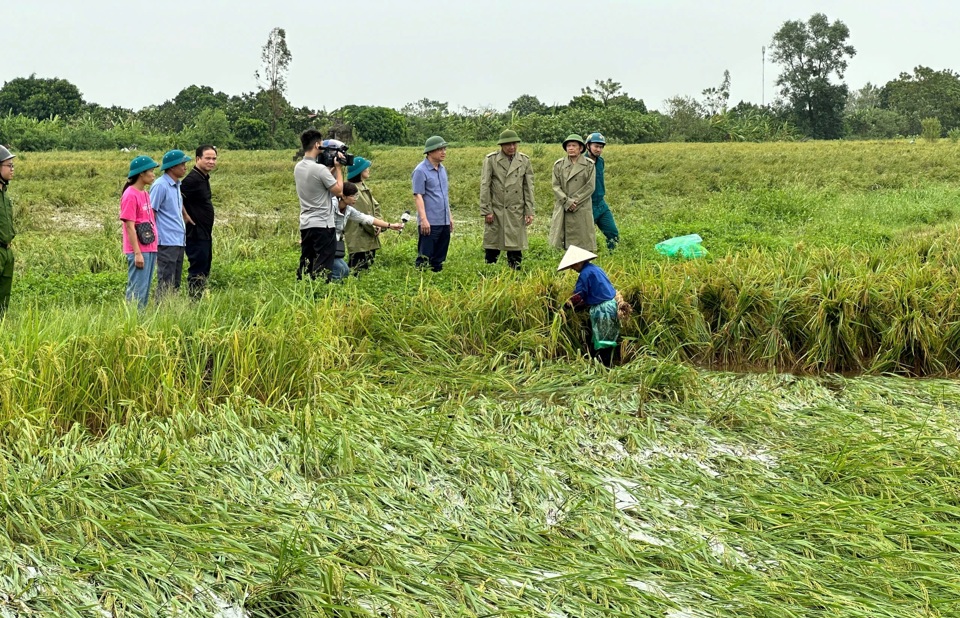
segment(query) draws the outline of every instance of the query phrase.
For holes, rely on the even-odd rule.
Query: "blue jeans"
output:
[[[431,230],[429,235],[420,234],[418,242],[418,256],[416,260],[416,267],[421,268],[429,263],[433,272],[438,272],[442,270],[442,266],[447,256],[451,234],[449,225],[431,225]]]
[[[330,277],[330,281],[337,282],[342,281],[348,277],[350,273],[350,269],[344,258],[334,258],[333,266]]]
[[[135,263],[135,255],[132,253],[125,254],[128,262],[128,283],[126,289],[126,297],[127,301],[137,300],[140,309],[145,307],[148,301],[151,284],[156,265],[157,256],[157,252],[146,252],[142,254],[144,262],[144,268],[136,268]]]

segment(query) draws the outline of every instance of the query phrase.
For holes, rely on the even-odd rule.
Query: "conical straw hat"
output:
[[[598,257],[597,255],[574,245],[569,246],[558,267],[558,272],[568,268],[579,263],[591,260]]]

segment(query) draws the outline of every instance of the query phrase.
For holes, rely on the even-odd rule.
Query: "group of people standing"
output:
[[[567,156],[556,161],[553,167],[552,184],[555,200],[548,240],[551,245],[563,251],[573,245],[589,251],[596,251],[595,225],[604,233],[608,249],[614,249],[619,241],[619,232],[605,198],[604,161],[602,155],[606,141],[601,133],[591,133],[586,141],[576,133],[569,136],[562,143]],[[515,131],[505,130],[498,141],[501,150],[488,154],[484,160],[480,186],[480,210],[485,222],[483,246],[487,263],[496,263],[501,252],[506,252],[508,265],[515,269],[520,267],[523,250],[528,249],[527,228],[533,221],[535,212],[533,171],[529,158],[517,150],[520,140]]]
[[[136,301],[141,308],[147,304],[155,271],[158,299],[180,289],[185,256],[189,260],[188,281],[190,296],[196,299],[202,295],[211,270],[212,256],[212,234],[215,216],[209,180],[210,173],[216,168],[218,152],[213,145],[203,145],[196,149],[196,162],[188,175],[186,164],[193,158],[176,149],[165,152],[159,164],[149,156],[138,156],[131,161],[126,182],[121,195],[119,217],[122,223],[123,249],[128,265],[127,301]],[[159,166],[162,176],[158,179],[155,171]]]
[[[358,155],[348,164],[345,145],[335,140],[324,140],[320,132],[310,128],[301,135],[303,158],[296,164],[294,175],[300,206],[301,255],[297,278],[323,276],[329,281],[341,280],[351,272],[369,267],[379,246],[378,235],[381,229],[403,229],[403,223],[389,223],[380,219],[379,205],[366,185],[372,162]],[[567,156],[553,164],[552,184],[555,200],[549,237],[550,244],[566,252],[557,270],[575,269],[580,275],[567,305],[573,309],[590,311],[589,349],[606,366],[612,365],[620,330],[620,318],[630,310],[603,270],[591,262],[597,258],[595,225],[603,232],[609,249],[615,249],[620,236],[605,198],[604,159],[605,138],[599,133],[592,133],[586,140],[573,133],[562,144]],[[528,248],[527,227],[533,223],[535,214],[534,177],[531,159],[517,150],[521,140],[515,131],[505,130],[498,139],[499,150],[484,157],[480,186],[480,213],[484,220],[483,246],[486,263],[496,263],[501,253],[506,252],[508,266],[514,269],[521,268],[522,252]],[[440,272],[446,259],[454,226],[449,199],[449,179],[444,163],[448,144],[441,136],[426,139],[422,160],[413,170],[411,182],[419,229],[416,266]],[[350,264],[342,259],[349,247]]]
[[[179,149],[167,151],[159,163],[147,155],[132,159],[120,200],[123,251],[128,262],[127,300],[146,306],[155,272],[158,299],[180,288],[184,258],[189,259],[188,284],[191,298],[202,296],[212,264],[212,235],[215,217],[209,176],[217,166],[218,150],[210,144],[196,148],[196,161],[188,175],[187,163],[194,159]],[[380,219],[380,207],[366,183],[373,163],[358,155],[347,166],[344,146],[311,128],[300,136],[305,157],[295,165],[294,176],[300,207],[301,256],[298,277],[323,275],[329,280],[339,280],[371,265],[380,246],[378,235],[382,229],[403,230],[404,222],[390,223]],[[555,197],[549,244],[567,251],[557,270],[572,268],[580,273],[569,306],[590,311],[593,336],[590,350],[609,366],[619,332],[619,316],[628,308],[601,269],[592,264],[596,247],[594,224],[602,230],[612,250],[620,237],[604,197],[603,136],[596,132],[585,140],[572,134],[562,143],[567,156],[554,163],[552,184]],[[509,267],[519,269],[528,242],[526,228],[534,221],[534,177],[529,157],[517,151],[521,139],[509,129],[499,136],[500,150],[485,156],[481,175],[480,208],[485,224],[483,243],[486,263],[495,263],[505,250]],[[419,232],[417,266],[441,271],[454,226],[450,205],[448,176],[444,164],[448,143],[436,135],[426,141],[423,161],[413,170],[412,185]],[[10,245],[15,236],[12,207],[7,191],[14,174],[14,154],[0,145],[0,317],[8,306],[12,287],[14,258]],[[349,262],[345,261],[347,243],[350,248]],[[322,158],[325,149],[336,154]]]
[[[334,140],[324,140],[318,131],[310,129],[301,136],[304,156],[294,171],[301,208],[301,257],[298,277],[308,272],[312,278],[325,271],[327,280],[341,280],[346,273],[369,267],[379,246],[378,232],[385,227],[400,229],[402,225],[361,220],[357,216],[380,217],[379,206],[365,182],[369,175],[370,161],[358,156],[345,170],[339,155],[326,158],[327,166],[317,161],[324,149],[337,151],[343,144]],[[557,161],[553,166],[552,185],[556,197],[549,237],[550,244],[563,251],[573,244],[589,251],[596,250],[595,225],[604,233],[608,249],[614,249],[619,241],[619,232],[605,198],[604,161],[602,155],[606,141],[601,133],[591,133],[586,141],[578,135],[571,135],[562,143],[567,156]],[[479,202],[484,223],[483,246],[486,263],[496,263],[504,251],[510,268],[518,269],[528,245],[527,227],[533,223],[535,214],[534,175],[530,158],[517,150],[521,140],[514,130],[505,130],[498,139],[500,149],[486,156],[482,166]],[[450,205],[448,173],[444,164],[448,144],[440,135],[426,139],[423,152],[424,158],[413,170],[411,182],[418,229],[417,267],[440,271],[446,259],[454,226]],[[360,196],[356,215],[348,215],[337,204],[343,202],[344,186],[357,184]],[[346,248],[350,253],[350,264],[341,263]],[[336,223],[340,219],[348,220],[345,227]]]

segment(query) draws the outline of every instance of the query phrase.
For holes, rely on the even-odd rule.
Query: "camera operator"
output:
[[[301,255],[297,275],[300,280],[305,272],[314,280],[321,271],[328,282],[333,271],[337,242],[334,198],[342,196],[343,178],[341,163],[346,158],[339,152],[331,159],[332,166],[328,167],[318,163],[318,158],[324,150],[323,135],[315,129],[308,129],[300,135],[304,156],[295,166],[294,173],[296,188],[300,204]]]

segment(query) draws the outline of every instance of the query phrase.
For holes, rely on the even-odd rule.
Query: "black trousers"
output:
[[[522,260],[522,251],[508,251],[506,252],[507,256],[507,261],[510,268],[517,269],[519,268]],[[485,249],[485,259],[486,263],[492,264],[498,261],[501,251],[496,249]]]
[[[352,272],[356,274],[363,270],[369,269],[375,259],[376,249],[362,252],[350,252],[348,260],[348,265]]]
[[[212,240],[192,240],[188,239],[185,249],[186,256],[188,260],[188,282],[189,292],[192,298],[197,299],[201,297],[210,274],[212,261]]]
[[[305,274],[314,279],[321,274],[328,282],[332,273],[336,250],[336,228],[308,228],[301,230],[301,254],[299,266],[297,272],[297,279],[300,280]]]
[[[415,263],[417,268],[424,268],[428,263],[434,272],[440,272],[448,252],[451,234],[450,225],[431,225],[431,231],[429,235],[420,234],[418,238],[418,256]]]

